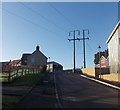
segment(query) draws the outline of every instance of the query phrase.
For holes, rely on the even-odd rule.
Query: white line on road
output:
[[[120,87],[107,83],[93,78],[88,77],[84,75],[81,75],[81,76],[86,78],[100,83],[106,85],[110,87],[112,87],[116,89],[120,90]]]
[[[58,104],[59,108],[62,108],[62,106],[60,102],[60,100],[58,94],[56,82],[55,73],[54,74],[54,78],[55,90],[56,97]]]

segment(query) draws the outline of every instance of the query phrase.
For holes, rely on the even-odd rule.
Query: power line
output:
[[[77,26],[76,25],[72,23],[70,19],[67,18],[69,17],[67,17],[55,7],[49,2],[47,2],[49,5],[50,6],[58,13],[62,16],[63,16],[65,20],[75,28],[77,28]]]
[[[0,8],[1,9],[3,9],[3,11],[5,11],[10,14],[22,19],[25,21],[26,21],[40,28],[53,34],[54,33],[55,35],[55,32],[51,32],[51,30],[50,30],[45,27],[33,22],[32,21],[25,18],[26,17],[21,16],[9,11],[10,10],[5,9],[6,8]]]
[[[87,45],[92,52],[93,52],[93,48],[86,42]]]
[[[51,21],[44,16],[42,14],[28,6],[24,4],[24,3],[17,0],[19,4],[20,4],[29,10],[30,10],[34,13],[35,13],[40,16],[40,17],[53,25],[64,32],[66,32],[66,30],[65,30],[59,26],[55,23]]]

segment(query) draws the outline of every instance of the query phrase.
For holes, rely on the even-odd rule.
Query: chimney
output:
[[[36,49],[36,51],[39,51],[39,46],[37,44]]]

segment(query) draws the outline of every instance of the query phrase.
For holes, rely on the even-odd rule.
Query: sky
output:
[[[2,52],[1,61],[6,61],[20,59],[23,53],[32,53],[35,49],[38,44],[40,47],[40,51],[44,53],[48,57],[50,57],[50,61],[55,61],[63,65],[64,69],[68,69],[73,68],[73,41],[69,42],[68,39],[73,37],[73,35],[69,36],[69,32],[75,30],[80,30],[80,35],[78,36],[76,32],[76,38],[83,38],[82,29],[89,29],[89,35],[85,32],[85,37],[89,37],[89,40],[86,40],[86,64],[88,68],[94,67],[94,54],[98,52],[98,45],[102,46],[101,47],[101,52],[108,48],[106,41],[110,35],[118,21],[118,2],[22,2],[15,0],[18,2],[3,2],[2,5]],[[83,41],[76,41],[76,68],[81,68],[83,65]],[[0,10],[1,12],[1,7]]]

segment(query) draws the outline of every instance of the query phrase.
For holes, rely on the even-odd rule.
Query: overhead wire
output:
[[[71,20],[60,11],[49,2],[47,2],[50,7],[52,8],[58,13],[70,24],[75,28],[77,28],[77,27],[74,23],[73,24]]]
[[[93,48],[86,42],[87,45],[91,51],[92,52],[93,52]]]
[[[28,6],[24,4],[25,3],[18,1],[20,0],[15,0],[19,2],[18,3],[25,7],[26,8],[34,13],[35,13],[43,19],[50,23],[56,27],[64,32],[66,32],[66,30],[61,27],[54,22],[48,19],[39,12]]]
[[[1,9],[6,12],[19,18],[24,20],[25,21],[26,21],[40,28],[53,34],[54,33],[55,35],[55,32],[53,32],[45,27],[36,23],[35,23],[30,20],[29,20],[22,16],[16,14],[2,7],[3,8],[0,8]]]

